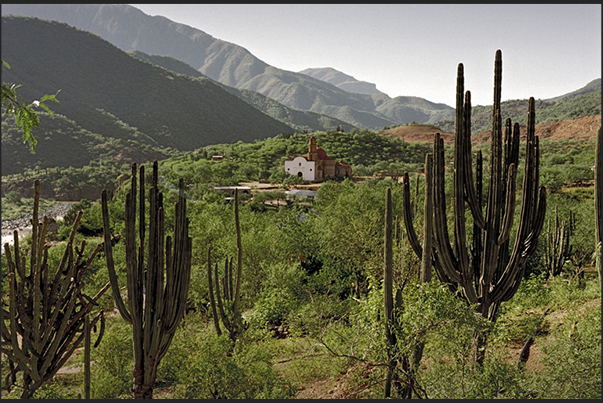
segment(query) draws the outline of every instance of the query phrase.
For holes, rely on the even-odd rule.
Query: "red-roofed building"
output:
[[[341,162],[337,162],[327,155],[326,151],[317,145],[315,137],[312,136],[309,141],[308,156],[300,156],[285,162],[285,168],[286,172],[292,175],[296,175],[302,178],[306,181],[321,181],[328,178],[337,177],[350,177],[352,174],[351,166]]]

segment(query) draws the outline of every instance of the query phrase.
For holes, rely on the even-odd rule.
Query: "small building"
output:
[[[224,157],[221,155],[213,155],[212,157],[212,161],[221,161]]]
[[[315,199],[318,194],[318,191],[299,189],[293,189],[291,190],[285,191],[286,199],[286,200],[295,201],[305,201],[309,199],[310,198]]]
[[[299,176],[305,181],[320,181],[334,177],[350,177],[353,173],[350,165],[341,162],[337,162],[327,155],[326,151],[319,147],[316,143],[316,139],[313,135],[309,141],[308,156],[300,156],[296,157],[292,160],[285,161],[285,171],[290,174]]]
[[[248,186],[214,186],[213,189],[215,190],[224,191],[227,195],[226,200],[230,200],[234,198],[235,191],[236,192],[240,194],[242,193],[245,194],[251,194],[251,188]]]

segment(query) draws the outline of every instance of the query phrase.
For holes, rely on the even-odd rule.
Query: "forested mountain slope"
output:
[[[221,86],[226,90],[247,102],[261,111],[293,128],[298,132],[308,131],[329,130],[339,127],[347,131],[355,128],[348,123],[330,116],[313,112],[293,109],[286,106],[278,102],[255,91],[249,90],[241,90],[218,83]],[[159,66],[172,71],[176,73],[188,75],[192,77],[206,77],[202,74],[191,66],[184,62],[169,56],[149,55],[140,51],[135,50],[128,53],[137,58]]]

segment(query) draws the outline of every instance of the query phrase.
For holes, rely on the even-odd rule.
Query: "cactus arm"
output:
[[[481,207],[481,203],[478,198],[476,188],[477,184],[473,181],[473,173],[471,163],[471,157],[472,153],[471,148],[471,92],[466,90],[464,108],[464,124],[463,147],[463,152],[465,156],[464,173],[464,185],[468,203],[471,210],[475,225],[482,229],[485,227],[485,222]]]
[[[457,261],[457,267],[461,274],[463,279],[467,278],[469,267],[469,263],[466,242],[465,215],[465,172],[467,167],[471,165],[467,163],[468,157],[465,153],[465,129],[464,92],[464,68],[462,63],[459,63],[457,71],[456,119],[455,136],[454,171],[453,175],[454,187],[453,207],[454,215],[454,251]]]
[[[461,274],[456,270],[457,264],[456,259],[451,248],[448,234],[446,213],[445,190],[444,152],[443,141],[438,132],[435,137],[434,144],[434,224],[435,240],[438,250],[438,257],[443,275],[455,283],[461,283]]]
[[[235,212],[235,223],[237,242],[237,270],[235,284],[235,291],[233,300],[233,310],[236,314],[238,308],[240,291],[242,266],[242,246],[240,225],[239,216],[238,196],[238,192],[235,192],[235,204],[234,208]]]
[[[429,282],[431,278],[432,250],[433,224],[433,191],[432,187],[433,181],[433,154],[427,153],[425,159],[425,184],[424,217],[424,227],[423,231],[424,235],[423,246],[423,254],[421,264],[421,269],[420,280],[423,282]]]
[[[219,281],[217,280],[218,278],[218,267],[217,262],[214,267],[214,272],[216,280],[215,282],[216,290],[216,294],[219,312],[225,327],[230,330],[230,322],[225,312],[223,303],[220,291]]]
[[[410,200],[410,193],[409,176],[406,171],[403,176],[403,212],[404,223],[407,230],[406,232],[410,244],[418,258],[422,258],[423,253],[422,248],[417,236],[414,226],[412,218],[412,206]],[[427,167],[424,169],[427,170]]]
[[[215,329],[218,336],[221,336],[222,333],[220,328],[218,314],[217,315],[216,303],[213,290],[212,274],[211,255],[211,248],[208,248],[208,270],[207,268],[208,276],[209,293],[210,301],[210,305],[214,322]]]
[[[512,228],[515,208],[516,176],[516,171],[515,164],[511,164],[509,167],[506,183],[509,186],[507,190],[505,204],[503,223],[497,242],[499,246],[506,242],[509,238]]]
[[[12,352],[16,359],[16,361],[19,366],[24,372],[28,372],[28,368],[27,364],[28,359],[20,348],[17,336],[17,319],[16,321],[17,314],[16,303],[17,299],[16,286],[15,267],[12,262],[10,248],[8,243],[5,243],[4,245],[8,266],[9,296],[10,301],[9,308],[9,316],[10,340],[12,347]]]
[[[107,202],[107,195],[105,190],[103,190],[101,195],[102,211],[104,234],[104,246],[107,266],[109,273],[109,277],[112,287],[113,297],[118,307],[118,309],[121,315],[126,321],[131,322],[132,318],[125,305],[119,291],[119,287],[117,281],[117,276],[115,272],[114,263],[112,252],[111,237],[109,226],[109,220]],[[75,224],[73,228],[76,228]]]

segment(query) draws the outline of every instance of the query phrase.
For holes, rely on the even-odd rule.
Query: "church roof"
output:
[[[316,147],[317,157],[320,160],[332,160],[332,158],[327,155],[326,151],[318,146]]]

